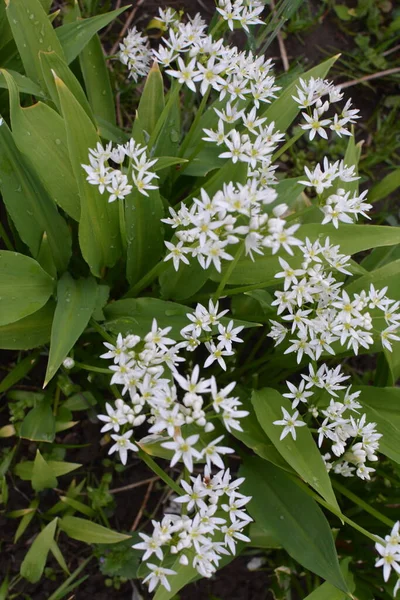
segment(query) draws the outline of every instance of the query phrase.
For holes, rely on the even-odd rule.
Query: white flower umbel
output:
[[[129,195],[134,187],[143,195],[148,196],[148,190],[157,189],[158,185],[154,185],[154,180],[159,178],[151,169],[156,163],[157,159],[148,160],[145,148],[131,139],[126,144],[113,147],[110,142],[104,149],[99,142],[96,149],[89,149],[89,165],[81,165],[87,174],[87,181],[91,184],[97,186],[101,194],[108,193],[108,201],[113,202],[117,200],[122,200]],[[111,162],[119,167],[112,166]]]
[[[147,36],[143,36],[135,27],[130,30],[128,34],[119,45],[120,49],[118,55],[120,61],[128,67],[130,77],[136,82],[137,82],[140,77],[146,76],[150,68],[152,57],[152,53],[148,46],[148,40]]]
[[[341,254],[339,246],[332,246],[328,237],[323,245],[318,241],[313,243],[307,239],[299,248],[303,259],[299,268],[292,267],[289,262],[281,261],[282,271],[276,274],[276,278],[284,280],[283,284],[284,290],[275,292],[275,299],[272,303],[283,322],[271,321],[272,326],[269,335],[278,346],[289,334],[289,344],[284,354],[295,352],[299,363],[305,355],[317,361],[323,353],[335,354],[334,344],[350,349],[357,355],[360,347],[367,349],[373,344],[373,324],[375,318],[384,316],[386,327],[381,333],[382,345],[390,351],[392,342],[400,339],[398,333],[400,317],[399,304],[386,296],[387,287],[377,291],[372,285],[369,291],[363,291],[349,295],[343,288],[345,284],[333,275],[335,271],[349,275],[349,256]]]
[[[379,439],[383,436],[375,429],[375,423],[367,423],[365,414],[359,415],[362,410],[362,401],[359,400],[361,391],[352,391],[351,386],[342,385],[349,377],[342,372],[340,365],[331,369],[324,363],[317,370],[310,364],[308,374],[302,374],[300,383],[296,386],[290,382],[286,382],[290,392],[282,395],[292,401],[292,408],[308,403],[316,393],[320,396],[320,390],[325,391],[327,399],[323,404],[320,397],[317,412],[313,406],[308,412],[315,419],[318,436],[318,446],[323,448],[323,456],[327,469],[346,477],[357,476],[362,479],[369,480],[375,469],[367,465],[367,461],[374,462],[378,460],[377,453],[379,446]],[[290,433],[296,440],[296,427],[306,425],[303,421],[296,420],[299,414],[297,410],[292,415],[282,406],[284,419],[273,421],[275,425],[284,426],[280,440]],[[331,453],[325,453],[326,444],[330,444]]]
[[[236,384],[232,382],[220,391],[214,377],[206,378],[201,377],[199,364],[195,364],[186,376],[178,372],[178,367],[200,344],[210,352],[204,363],[205,368],[216,361],[226,368],[225,360],[234,355],[234,344],[242,341],[239,335],[243,327],[234,327],[234,322],[223,318],[227,311],[219,309],[219,304],[210,301],[208,307],[198,304],[192,313],[187,313],[188,323],[179,333],[180,342],[171,337],[171,327],[160,328],[154,319],[150,331],[142,338],[132,333],[126,336],[118,335],[115,345],[105,342],[107,352],[101,356],[113,362],[110,366],[111,383],[122,386],[122,397],[113,404],[106,402],[106,414],[99,415],[99,420],[104,423],[101,431],[105,433],[112,432],[111,437],[115,442],[109,453],[117,451],[125,465],[129,451],[138,450],[131,439],[134,429],[147,422],[149,427],[146,442],[158,441],[167,450],[172,451],[171,467],[182,461],[190,473],[194,470],[194,462],[204,462],[223,468],[223,456],[232,453],[232,449],[220,443],[224,439],[223,435],[202,443],[201,436],[214,430],[213,417],[219,414],[221,422],[229,432],[233,429],[242,430],[240,422],[249,413],[242,409],[239,399],[230,395]],[[186,434],[186,427],[191,425],[191,432]]]
[[[244,478],[233,480],[229,470],[220,469],[214,476],[206,466],[203,474],[190,477],[188,481],[182,480],[181,483],[184,493],[174,501],[185,506],[186,514],[181,516],[174,514],[166,514],[160,522],[152,521],[153,531],[152,535],[140,534],[142,541],[132,547],[144,551],[143,559],[145,563],[154,554],[162,562],[167,555],[176,555],[181,565],[194,567],[203,577],[210,577],[214,574],[223,555],[235,554],[237,541],[250,541],[244,530],[252,520],[245,508],[251,498],[242,494],[239,490]],[[174,575],[173,571],[164,569],[161,563],[158,568],[151,562],[145,564],[151,573],[143,580],[148,583],[150,592],[159,584],[170,590],[170,584],[164,575]]]

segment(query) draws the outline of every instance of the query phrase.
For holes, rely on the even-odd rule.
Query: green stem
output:
[[[104,328],[92,318],[91,317],[90,324],[102,337],[104,339],[108,342],[114,345],[115,343],[115,339],[112,335],[108,334]]]
[[[152,471],[161,479],[172,489],[179,495],[183,495],[184,491],[160,466],[153,460],[149,454],[140,449],[139,452],[139,456]]]
[[[336,489],[342,494],[361,508],[389,527],[393,527],[394,521],[387,517],[371,506],[352,492],[339,482],[332,480],[332,486]]]
[[[66,579],[48,599],[49,600],[56,600],[63,597],[64,593],[78,576],[92,559],[95,555],[91,555],[81,563],[77,569]]]
[[[126,253],[127,247],[126,223],[125,218],[125,203],[124,199],[122,199],[118,201],[119,211],[119,220],[121,239],[123,248]]]
[[[230,277],[242,254],[244,249],[244,242],[241,242],[238,248],[234,258],[230,263],[220,282],[216,291],[213,296],[214,302],[220,298],[225,287],[228,282]]]
[[[266,281],[254,284],[250,284],[246,286],[242,286],[234,288],[230,288],[224,292],[224,296],[232,296],[240,294],[246,292],[272,286],[276,281],[275,279],[271,279]],[[207,299],[209,296],[205,294],[200,294],[195,297],[196,300],[200,300]]]
[[[110,375],[113,373],[109,369],[93,366],[78,362],[75,362],[75,366],[84,370],[86,370],[92,372],[100,373]]]
[[[124,298],[132,298],[136,297],[140,292],[154,281],[162,272],[168,268],[169,263],[162,260],[158,263],[145,275],[125,294]]]
[[[12,244],[5,229],[1,223],[0,224],[0,238],[2,238],[7,249],[7,250],[12,251],[14,251],[13,245]]]
[[[296,134],[283,145],[277,152],[273,155],[272,160],[273,163],[285,152],[295,143],[300,139],[305,132],[304,130],[301,130]]]
[[[56,387],[56,388],[54,400],[53,411],[53,415],[56,416],[57,414],[59,402],[60,398],[61,390],[59,386]]]

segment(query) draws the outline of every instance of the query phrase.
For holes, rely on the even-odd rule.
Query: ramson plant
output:
[[[272,61],[260,51],[268,30],[264,0],[218,0],[211,23],[163,8],[148,27],[159,32],[159,44],[133,26],[111,58],[138,97],[137,110],[129,132],[117,126],[111,85],[92,19],[75,20],[54,30],[39,0],[32,0],[32,12],[27,16],[22,0],[9,0],[6,24],[19,52],[25,72],[2,70],[2,81],[9,92],[9,112],[0,123],[0,187],[16,242],[0,253],[1,293],[0,346],[22,350],[43,346],[48,360],[45,383],[57,399],[52,407],[44,393],[9,434],[41,443],[28,476],[36,493],[56,486],[49,473],[68,473],[42,455],[57,433],[74,427],[71,410],[82,410],[62,382],[78,382],[79,394],[92,394],[102,437],[111,459],[127,465],[133,457],[140,457],[174,493],[178,511],[154,515],[149,528],[132,539],[89,520],[54,511],[21,567],[22,577],[38,581],[26,565],[37,550],[46,558],[57,530],[88,544],[131,540],[134,549],[143,553],[138,575],[159,600],[169,600],[197,576],[209,577],[248,547],[283,547],[293,559],[327,581],[328,593],[354,594],[354,582],[342,552],[339,561],[329,521],[319,507],[365,536],[376,548],[385,581],[400,589],[400,525],[350,492],[350,499],[393,530],[383,539],[341,513],[346,492],[343,477],[367,487],[379,480],[382,455],[399,463],[398,392],[400,324],[399,265],[386,251],[400,242],[398,229],[365,224],[373,208],[366,191],[359,192],[358,160],[361,146],[354,141],[354,127],[361,116],[341,90],[325,77],[337,56],[299,76],[275,77]],[[302,138],[305,145],[318,136],[329,141],[334,135],[346,140],[344,158],[331,163],[329,156],[317,156],[300,177],[292,177],[284,154]],[[380,388],[359,385],[356,356],[379,354]],[[240,28],[248,35],[247,50],[234,46],[231,33]],[[106,84],[91,76],[93,52]],[[27,109],[19,103],[22,93],[41,99]],[[78,56],[84,87],[68,65]],[[70,510],[92,516],[82,505],[75,497]],[[40,40],[30,24],[41,23]],[[103,15],[102,27],[116,15]],[[372,250],[365,260],[357,254]],[[164,469],[152,457],[163,459]]]

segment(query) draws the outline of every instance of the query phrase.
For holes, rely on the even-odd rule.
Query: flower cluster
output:
[[[256,57],[250,52],[239,51],[237,47],[232,47],[225,45],[222,38],[215,40],[206,31],[207,26],[199,14],[184,23],[179,21],[178,15],[173,11],[164,11],[160,9],[158,20],[168,31],[168,36],[163,38],[163,42],[157,50],[153,50],[153,58],[164,67],[175,66],[166,72],[193,91],[198,88],[202,96],[211,88],[219,93],[221,100],[228,96],[231,100],[249,98],[258,103],[270,102],[280,88],[276,86],[274,77],[270,75],[271,61],[260,57]],[[234,20],[240,22],[243,27],[260,22],[257,15],[263,10],[263,3],[254,0],[247,2],[236,0],[235,2],[221,1],[217,9],[231,27]],[[121,46],[120,60],[130,66],[130,74],[134,77],[134,65],[138,61],[136,48],[143,45],[143,41],[133,29]],[[140,62],[136,77],[143,73],[143,66]],[[146,47],[144,62],[148,63],[148,48]],[[129,50],[131,45],[133,47],[132,58]]]
[[[397,333],[400,321],[399,303],[385,296],[388,287],[378,290],[371,284],[369,291],[363,291],[349,295],[343,288],[344,282],[337,280],[332,273],[331,269],[350,275],[348,270],[350,257],[339,253],[339,246],[331,246],[327,237],[324,246],[318,241],[312,243],[307,238],[300,250],[303,261],[299,268],[291,267],[286,261],[279,257],[279,261],[283,270],[274,276],[284,280],[284,290],[275,292],[276,299],[271,303],[277,307],[277,314],[282,316],[282,322],[271,321],[272,327],[269,335],[277,344],[281,343],[289,332],[296,337],[290,338],[290,346],[285,350],[285,354],[296,352],[299,364],[304,354],[317,361],[324,351],[334,355],[335,351],[332,345],[336,342],[357,354],[360,346],[367,349],[373,344],[373,318],[383,314],[387,327],[380,332],[381,343],[387,350],[392,350],[391,341],[400,339]]]
[[[233,30],[236,23],[247,32],[249,32],[248,26],[251,25],[262,24],[263,22],[259,17],[265,8],[265,4],[263,0],[219,0],[218,2],[217,11],[228,24],[229,28]]]
[[[248,181],[245,185],[232,183],[224,184],[223,188],[211,197],[202,188],[201,198],[193,200],[193,206],[189,209],[182,203],[178,212],[170,207],[170,217],[162,220],[174,228],[178,243],[165,242],[170,252],[164,260],[172,259],[176,270],[178,270],[180,262],[189,263],[187,255],[197,259],[202,268],[206,269],[212,264],[220,273],[222,260],[230,261],[234,258],[228,251],[230,247],[240,243],[244,245],[245,252],[253,258],[252,253],[263,254],[265,248],[270,248],[274,254],[281,248],[292,255],[292,247],[302,244],[294,235],[298,228],[298,224],[286,228],[286,220],[281,217],[287,210],[287,206],[283,204],[275,206],[270,216],[261,209],[275,200],[277,194],[272,188],[260,187],[254,182]]]
[[[136,142],[131,138],[128,142],[113,147],[111,142],[104,148],[99,142],[95,149],[89,149],[89,165],[81,165],[87,174],[87,181],[91,184],[97,186],[102,195],[106,190],[109,195],[108,201],[112,202],[118,199],[122,200],[125,196],[129,195],[134,187],[143,195],[148,196],[147,190],[158,189],[153,180],[159,177],[150,170],[156,163],[157,159],[148,160],[146,148]],[[109,161],[120,167],[110,166]],[[128,166],[123,167],[124,161],[128,161]]]
[[[381,539],[381,541],[375,544],[375,547],[380,556],[377,560],[375,566],[378,567],[383,567],[383,573],[384,581],[388,582],[392,569],[398,576],[398,578],[393,591],[393,598],[395,598],[400,588],[400,532],[399,534],[400,521],[397,521],[393,527],[390,534],[385,536],[385,539]]]
[[[331,223],[338,229],[339,222],[352,223],[357,219],[359,215],[369,218],[366,212],[370,210],[373,206],[363,201],[368,191],[365,191],[358,195],[354,193],[351,199],[350,192],[346,192],[343,188],[339,187],[338,181],[349,182],[359,179],[355,172],[355,166],[349,167],[345,166],[343,161],[337,161],[331,164],[325,156],[323,163],[323,167],[319,164],[312,170],[305,166],[305,172],[308,179],[299,182],[309,187],[314,188],[318,196],[319,206],[325,216],[321,224]],[[335,180],[337,180],[335,192],[329,195],[324,194],[325,190],[331,188]]]
[[[379,448],[379,440],[382,436],[375,430],[375,423],[367,423],[365,413],[359,418],[355,418],[351,413],[357,414],[362,407],[358,400],[361,391],[352,392],[350,386],[341,385],[349,377],[342,373],[340,366],[330,369],[324,363],[316,371],[311,364],[307,375],[301,374],[301,383],[297,386],[287,381],[289,392],[282,395],[291,400],[293,410],[300,404],[307,405],[311,398],[317,394],[319,390],[324,391],[331,396],[329,405],[320,411],[314,406],[310,406],[310,412],[316,420],[321,413],[323,420],[318,429],[318,444],[320,448],[325,441],[331,442],[331,452],[339,459],[329,463],[332,457],[330,453],[326,453],[323,457],[328,470],[333,469],[335,473],[348,477],[356,475],[362,479],[370,479],[370,474],[376,470],[366,465],[366,461],[374,462],[378,460],[376,453]],[[285,425],[281,436],[282,440],[289,432],[296,440],[296,427],[305,425],[304,421],[297,421],[298,410],[292,416],[283,407],[284,419],[273,422],[277,425]],[[343,395],[342,401],[339,400],[339,393]]]
[[[121,62],[128,67],[130,78],[131,76],[136,83],[140,77],[146,76],[149,71],[152,58],[152,52],[148,45],[148,40],[147,36],[143,36],[134,26],[128,33],[128,34],[119,45],[120,49],[118,55]]]
[[[301,125],[301,129],[309,131],[309,139],[312,140],[317,133],[322,137],[327,139],[327,135],[326,128],[330,128],[334,132],[341,137],[343,135],[352,136],[351,132],[346,127],[360,118],[358,109],[351,109],[352,104],[351,99],[347,101],[340,114],[336,113],[333,117],[326,118],[325,114],[329,109],[331,104],[337,103],[342,100],[343,94],[338,87],[331,82],[318,78],[311,77],[307,82],[300,78],[300,86],[296,87],[297,96],[292,96],[300,108],[308,110],[302,113],[306,123]],[[325,97],[324,101],[321,99]]]
[[[118,452],[121,460],[125,465],[129,451],[138,451],[138,445],[132,441],[133,429],[146,422],[150,425],[145,443],[162,442],[163,447],[172,452],[171,466],[181,460],[191,473],[194,461],[202,461],[223,468],[221,456],[231,453],[232,449],[219,445],[224,435],[204,442],[204,435],[201,440],[199,433],[211,433],[215,428],[209,417],[219,415],[220,420],[228,431],[232,429],[241,430],[240,420],[249,413],[240,409],[241,403],[238,398],[230,395],[236,384],[232,382],[222,389],[218,389],[215,377],[201,378],[199,365],[194,366],[189,376],[185,377],[178,372],[177,365],[186,360],[181,354],[183,350],[192,351],[203,342],[209,353],[204,366],[208,367],[217,360],[221,367],[226,368],[224,357],[233,355],[232,343],[242,341],[238,336],[243,327],[234,327],[233,321],[228,321],[226,325],[221,320],[226,311],[219,312],[218,305],[211,302],[208,310],[199,304],[193,313],[188,314],[190,323],[180,331],[181,342],[168,337],[172,327],[160,329],[154,319],[151,330],[144,338],[131,334],[124,337],[119,334],[115,345],[105,342],[108,351],[101,358],[113,359],[111,384],[123,385],[122,396],[128,396],[130,400],[117,399],[114,405],[106,404],[107,415],[99,415],[99,419],[105,423],[101,432],[113,431],[111,437],[115,442],[109,453]],[[185,433],[189,425],[191,430]]]
[[[232,480],[229,469],[221,470],[212,476],[207,466],[204,471],[204,475],[190,476],[190,483],[181,479],[181,485],[184,491],[183,495],[175,498],[175,502],[186,506],[186,513],[181,515],[173,514],[165,514],[161,522],[153,521],[153,535],[139,534],[143,541],[133,547],[144,551],[143,561],[147,561],[154,555],[161,561],[161,565],[157,566],[150,562],[146,563],[150,572],[143,581],[148,583],[150,593],[160,582],[167,590],[171,589],[166,575],[175,575],[175,570],[162,568],[162,564],[166,554],[175,555],[181,565],[191,565],[204,577],[211,577],[216,570],[223,555],[235,554],[235,548],[238,540],[247,542],[251,540],[242,532],[251,520],[244,507],[251,500],[237,490],[245,478]]]

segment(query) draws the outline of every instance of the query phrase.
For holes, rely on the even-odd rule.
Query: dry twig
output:
[[[130,530],[130,531],[134,532],[139,523],[142,517],[144,511],[146,507],[151,492],[154,485],[154,480],[149,483],[149,484],[145,495],[143,501],[134,521]]]
[[[134,18],[138,10],[145,0],[138,0],[135,6],[130,13],[119,35],[117,40],[113,46],[111,50],[110,54],[113,55],[116,53],[119,47],[120,40],[124,37],[127,31],[131,25]]]

